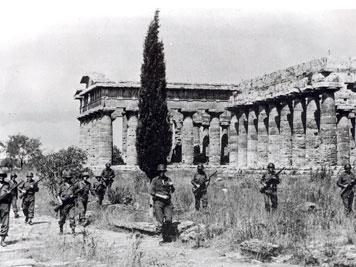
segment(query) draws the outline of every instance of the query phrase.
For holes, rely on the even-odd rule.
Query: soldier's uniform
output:
[[[39,191],[39,189],[37,184],[33,179],[32,181],[33,175],[32,171],[25,176],[29,179],[27,181],[23,183],[19,189],[22,194],[23,192],[22,208],[25,218],[25,223],[29,223],[31,225],[33,224],[32,220],[34,216],[35,200],[35,193]]]
[[[106,185],[101,176],[96,176],[97,182],[96,180],[93,184],[93,190],[97,199],[98,204],[101,205],[102,205],[102,201],[103,201],[106,189]]]
[[[14,217],[17,218],[19,217],[18,210],[17,202],[18,198],[18,188],[16,188],[12,190],[11,195],[11,205],[14,213]],[[13,188],[18,185],[18,182],[14,179],[16,179],[17,175],[16,173],[12,173],[10,176],[11,180],[9,181],[10,187],[11,188]]]
[[[10,187],[9,183],[5,182],[4,180],[7,175],[4,171],[0,170],[0,198],[4,198],[0,200],[0,222],[1,226],[0,231],[0,239],[1,237],[0,244],[2,246],[6,246],[5,241],[5,239],[8,233],[9,227],[9,215],[11,199],[11,195],[9,193]]]
[[[59,212],[60,212],[59,226],[60,230],[60,234],[63,234],[63,225],[64,225],[68,216],[69,220],[69,224],[73,234],[75,233],[75,200],[74,196],[75,194],[74,187],[71,181],[72,177],[69,171],[64,171],[63,174],[64,181],[60,186],[58,190],[58,193],[57,198],[59,198],[64,205],[60,208]]]
[[[206,184],[208,181],[207,176],[203,169],[204,169],[204,166],[200,163],[197,167],[197,173],[195,173],[193,178],[191,182],[193,186],[193,192],[195,199],[195,209],[198,211],[200,208],[200,202],[202,202],[202,208],[204,209],[207,207],[208,203],[207,188]]]
[[[260,192],[264,194],[265,208],[268,212],[272,210],[276,210],[278,206],[277,187],[277,186],[280,182],[280,178],[279,177],[275,172],[275,168],[273,163],[269,163],[271,164],[268,164],[268,171],[264,174],[263,175],[260,181],[262,188]]]
[[[101,176],[105,183],[107,188],[110,189],[115,177],[115,171],[110,168],[112,164],[108,163],[106,165],[106,168],[102,171]]]
[[[86,223],[86,214],[89,195],[89,194],[91,190],[91,183],[86,179],[90,176],[88,172],[84,172],[82,175],[82,180],[78,181],[74,186],[74,192],[77,192],[76,203],[76,208],[79,214],[79,223],[83,225],[87,224]]]
[[[157,232],[162,232],[163,236],[163,240],[166,241],[166,237],[162,228],[170,229],[171,228],[173,212],[173,206],[171,200],[171,195],[175,190],[171,179],[165,175],[166,169],[165,165],[159,164],[157,170],[160,174],[152,180],[151,184],[150,193],[153,198],[153,205],[157,222],[158,222]]]
[[[342,187],[341,196],[344,207],[345,214],[348,215],[353,212],[352,208],[354,197],[354,182],[356,178],[354,174],[354,173],[351,172],[351,165],[347,164],[344,167],[344,172],[340,173],[339,177],[338,178],[337,184],[341,189]]]

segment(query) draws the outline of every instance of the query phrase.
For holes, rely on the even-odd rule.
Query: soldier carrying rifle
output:
[[[27,179],[28,180],[19,187],[20,194],[20,198],[22,198],[22,209],[25,216],[25,223],[27,223],[31,225],[33,224],[32,220],[34,216],[35,200],[35,194],[39,191],[38,184],[38,180],[36,183],[33,179],[33,173],[29,171],[26,175]]]
[[[0,234],[1,239],[0,241],[0,245],[4,247],[6,246],[5,239],[8,233],[9,227],[9,216],[11,197],[10,185],[4,180],[7,176],[6,172],[0,169],[0,225],[1,223]]]
[[[284,170],[284,168],[277,173],[275,171],[275,166],[273,163],[269,163],[267,167],[267,171],[262,177],[260,181],[261,186],[260,192],[264,194],[265,208],[267,212],[270,212],[272,207],[272,211],[276,210],[278,206],[277,187],[277,186],[280,182],[279,174]]]
[[[351,172],[351,165],[347,163],[347,164],[344,165],[344,172],[341,173],[338,178],[337,185],[338,186],[342,189],[340,194],[341,194],[342,201],[344,206],[344,210],[346,215],[350,215],[352,212],[352,208],[354,196],[354,187],[356,184],[356,178],[353,172]]]

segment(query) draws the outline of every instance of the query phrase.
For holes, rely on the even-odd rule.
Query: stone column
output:
[[[193,145],[194,138],[193,137],[193,120],[192,118],[193,112],[182,112],[184,116],[182,131],[182,163],[186,164],[187,165],[192,165],[193,163],[194,148]]]
[[[202,123],[201,113],[197,112],[193,115],[193,140],[194,154],[194,158],[193,163],[195,164],[200,163],[197,161],[200,161],[201,150],[200,139],[201,141],[200,134],[200,130]]]
[[[347,163],[350,163],[350,121],[348,117],[348,112],[343,112],[341,111],[338,117],[337,130],[337,163],[340,167]]]
[[[322,95],[320,118],[320,128],[322,144],[321,155],[321,164],[328,166],[335,166],[337,163],[337,145],[336,122],[336,112],[334,92],[329,89],[327,91],[323,92]]]
[[[90,165],[93,166],[98,165],[99,145],[98,147],[99,141],[99,131],[98,126],[99,128],[98,122],[98,118],[94,114],[91,120],[91,148],[89,148],[90,154],[89,152],[90,160]]]
[[[98,135],[99,133],[98,139],[99,157],[98,164],[103,166],[107,163],[112,161],[113,139],[112,120],[110,114],[104,113],[103,113],[99,115],[97,123],[98,123]]]
[[[312,167],[320,163],[320,153],[321,153],[320,149],[321,141],[319,133],[320,121],[320,111],[319,96],[307,96],[306,119],[306,139],[305,162],[305,166]]]
[[[272,103],[269,107],[269,126],[268,147],[268,162],[273,163],[275,164],[277,168],[281,167],[276,165],[280,165],[280,157],[281,159],[280,150],[281,146],[280,145],[280,132],[279,128],[280,120],[279,113],[276,105]]]
[[[203,114],[202,112],[202,118],[201,137],[201,143],[202,153],[205,158],[203,161],[208,163],[209,162],[209,158],[210,152],[209,153],[210,145],[210,141],[209,130],[211,117],[208,113],[204,112]]]
[[[244,167],[246,167],[247,159],[247,135],[248,123],[246,113],[243,109],[239,111],[238,120],[238,166],[239,168]]]
[[[221,129],[220,144],[220,163],[221,165],[225,165],[229,164],[230,159],[229,154],[230,156],[229,141],[229,129],[231,118],[231,112],[229,111],[224,111],[224,113],[219,116]]]
[[[292,164],[292,144],[293,122],[293,112],[292,103],[289,101],[284,101],[281,103],[280,118],[280,151],[279,164],[284,167],[290,167]]]
[[[210,139],[209,151],[210,153],[209,158],[209,162],[210,164],[215,166],[220,165],[220,154],[221,150],[220,137],[220,126],[219,113],[217,112],[210,112],[211,116],[210,129],[209,133]]]
[[[138,121],[137,115],[137,111],[126,111],[127,119],[127,155],[126,164],[129,165],[135,165],[137,164],[137,160],[136,139],[136,132]]]
[[[248,109],[248,120],[247,141],[247,167],[252,168],[256,168],[257,160],[257,145],[258,141],[257,130],[257,117],[256,110],[254,106],[250,106]]]
[[[268,133],[268,120],[269,122],[268,115],[268,111],[266,106],[265,105],[261,105],[257,108],[259,109],[258,114],[258,127],[257,148],[258,156],[257,161],[257,165],[259,168],[266,167],[268,163],[268,142],[269,138]]]
[[[349,114],[350,124],[349,132],[350,140],[350,165],[351,163],[353,167],[354,166],[356,162],[355,163],[356,157],[356,150],[355,133],[355,115],[353,112]]]
[[[230,125],[229,130],[229,146],[230,150],[229,159],[229,165],[235,167],[237,167],[238,163],[238,134],[237,132],[238,128],[238,124],[237,115],[234,113],[232,116]]]
[[[305,110],[305,98],[296,98],[294,101],[293,124],[292,148],[292,161],[293,167],[298,168],[305,166],[305,151],[306,147],[305,124],[306,115]]]
[[[127,163],[127,132],[128,128],[127,119],[126,113],[123,113],[122,126],[122,152],[123,158],[125,163]]]

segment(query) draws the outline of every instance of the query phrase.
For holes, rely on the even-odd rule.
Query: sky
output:
[[[9,135],[20,133],[40,139],[46,152],[79,144],[79,122],[76,118],[79,114],[79,104],[73,97],[82,76],[87,73],[96,72],[102,73],[114,81],[139,81],[144,38],[156,8],[134,1],[129,5],[121,5],[113,1],[9,1],[0,10],[0,141],[5,141]],[[308,1],[298,1],[299,5],[271,5],[272,1],[266,1],[270,4],[254,5],[255,1],[249,1],[250,6],[227,5],[215,6],[208,1],[203,5],[170,6],[160,2],[160,37],[164,42],[167,82],[207,83],[235,83],[330,54],[334,56],[356,56],[356,9],[347,0],[345,5],[329,6],[324,0],[323,5],[310,6]]]

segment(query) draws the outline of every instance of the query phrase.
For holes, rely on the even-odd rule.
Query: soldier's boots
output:
[[[29,220],[27,216],[25,218],[25,223],[28,223],[28,219]]]
[[[59,226],[60,230],[59,235],[63,235],[63,225],[61,225]]]
[[[29,226],[30,225],[34,225],[33,224],[31,217],[28,221]]]
[[[19,218],[19,214],[17,213],[15,213],[14,218]]]
[[[74,227],[70,228],[72,229],[72,235],[75,235],[76,234],[75,229]]]
[[[1,239],[0,244],[2,247],[6,247],[7,245],[5,242],[5,236],[1,236]]]

